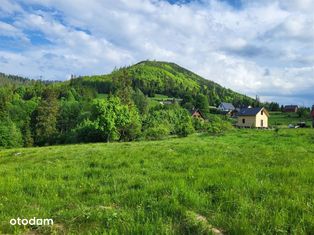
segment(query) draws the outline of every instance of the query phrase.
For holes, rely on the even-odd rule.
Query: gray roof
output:
[[[240,116],[254,116],[258,114],[263,108],[262,107],[258,107],[256,108],[244,108],[239,111],[237,115]]]
[[[224,102],[220,104],[226,109],[230,110],[234,110],[236,108],[232,105],[234,104],[228,103],[224,103]]]

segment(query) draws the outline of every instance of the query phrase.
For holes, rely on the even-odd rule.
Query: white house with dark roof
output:
[[[223,103],[225,102],[221,103],[218,107],[218,109],[222,111],[227,112],[235,110],[235,108],[232,103]]]
[[[265,108],[261,107],[256,107],[258,108],[245,108],[240,110],[237,115],[237,126],[239,127],[258,128],[268,128],[268,122],[269,114],[267,110]]]

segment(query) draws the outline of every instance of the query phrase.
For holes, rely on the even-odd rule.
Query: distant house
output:
[[[288,105],[284,106],[283,112],[288,113],[296,113],[298,110],[298,106],[296,105]]]
[[[194,118],[205,119],[205,117],[200,110],[196,109],[194,109],[190,111],[191,116]]]
[[[233,104],[229,103],[223,103],[225,102],[221,103],[218,107],[218,109],[224,112],[228,111],[232,111],[235,110],[235,106],[234,108]]]
[[[244,108],[239,111],[237,115],[237,126],[239,127],[243,127],[264,128],[268,128],[268,121],[269,115],[268,111],[264,108],[263,107],[260,107],[256,108]]]

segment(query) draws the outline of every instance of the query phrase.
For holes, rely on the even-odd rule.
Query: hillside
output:
[[[0,86],[3,86],[11,84],[20,85],[29,83],[30,81],[29,79],[22,77],[13,75],[9,75],[2,73],[0,73]]]
[[[0,212],[0,234],[209,234],[213,226],[226,234],[312,234],[314,227],[313,207],[314,199],[313,130],[294,130],[281,130],[277,133],[268,131],[240,130],[220,136],[195,135],[187,138],[178,138],[161,141],[102,144],[90,144],[7,150],[0,151]],[[34,218],[52,218],[55,222],[53,227],[19,226],[10,226],[9,221],[13,218]]]
[[[214,82],[206,79],[174,63],[154,61],[143,61],[134,65],[114,71],[110,74],[106,75],[92,76],[82,77],[71,82],[74,84],[80,82],[86,85],[97,88],[98,92],[103,93],[109,93],[114,89],[113,82],[116,79],[121,75],[122,71],[126,71],[132,80],[133,87],[141,89],[146,95],[152,96],[155,94],[161,94],[178,98],[184,98],[201,93],[208,97],[210,105],[217,105],[221,102],[231,102],[235,104],[250,104],[255,101],[251,98],[226,88]]]

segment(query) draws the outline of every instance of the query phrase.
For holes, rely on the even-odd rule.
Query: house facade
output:
[[[288,113],[296,113],[298,110],[298,105],[287,105],[285,106],[284,107],[283,112]]]
[[[268,111],[264,108],[262,107],[258,107],[260,108],[245,108],[240,110],[237,115],[237,127],[254,128],[268,128],[269,126],[268,121],[269,115]]]

